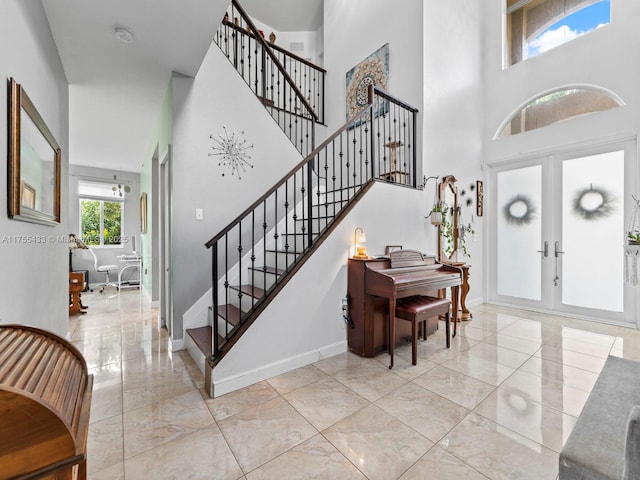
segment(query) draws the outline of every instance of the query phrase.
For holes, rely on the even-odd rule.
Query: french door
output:
[[[489,291],[491,299],[498,302],[590,317],[618,323],[635,321],[634,289],[624,283],[624,264],[625,220],[632,204],[631,196],[635,157],[635,141],[586,151],[545,156],[522,163],[507,164],[492,168],[491,174],[493,223],[490,231],[491,285]]]

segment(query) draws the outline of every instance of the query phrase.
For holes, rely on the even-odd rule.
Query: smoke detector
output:
[[[114,33],[116,38],[120,41],[124,43],[130,43],[133,41],[134,37],[131,31],[123,27],[119,26],[114,28]]]

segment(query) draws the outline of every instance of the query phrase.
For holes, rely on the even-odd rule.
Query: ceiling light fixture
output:
[[[131,31],[123,27],[117,26],[119,27],[115,27],[114,31],[116,38],[120,41],[124,43],[130,43],[133,41],[134,37]]]

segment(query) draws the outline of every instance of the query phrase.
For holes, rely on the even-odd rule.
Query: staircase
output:
[[[239,3],[233,0],[214,37],[214,41],[301,154],[306,157],[314,148],[315,122],[324,123],[324,92],[326,70],[266,40]]]
[[[405,187],[416,188],[416,122],[417,110],[374,86],[368,86],[368,106],[339,129],[319,146],[311,150],[299,164],[206,244],[212,253],[212,301],[209,310],[210,326],[186,330],[206,357],[205,374],[205,389],[213,396],[211,371],[307,260],[376,181],[388,181]],[[312,127],[319,116],[304,98],[283,102],[260,87],[259,101],[278,115],[288,115],[295,126],[294,117],[303,122],[309,121]],[[249,19],[235,0],[232,5],[244,20],[242,24],[225,16],[220,29],[233,29],[236,40],[248,26],[253,37],[260,36]],[[298,133],[289,138],[303,150],[310,147],[307,139],[300,143]],[[307,110],[301,116],[288,110],[288,106],[301,105]],[[248,62],[233,62],[243,78]],[[268,55],[269,44],[258,39],[265,59]],[[217,44],[229,48],[229,40]],[[294,127],[283,130],[288,134],[295,131]],[[284,71],[278,74],[285,79],[288,74]],[[264,100],[274,99],[273,104]]]

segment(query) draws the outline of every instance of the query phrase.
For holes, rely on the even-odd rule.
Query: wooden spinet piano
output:
[[[396,322],[388,322],[389,318],[395,318],[395,308],[397,299],[415,295],[428,295],[437,296],[437,291],[451,287],[452,319],[454,323],[454,337],[456,332],[459,290],[462,280],[462,271],[459,267],[438,263],[434,256],[426,256],[415,250],[399,250],[391,253],[389,258],[356,259],[351,257],[348,261],[348,292],[349,306],[348,347],[353,352],[366,357],[374,356],[388,348],[391,353],[395,345],[404,341],[411,334],[404,329],[406,322],[394,329]],[[389,342],[389,337],[395,341]]]

